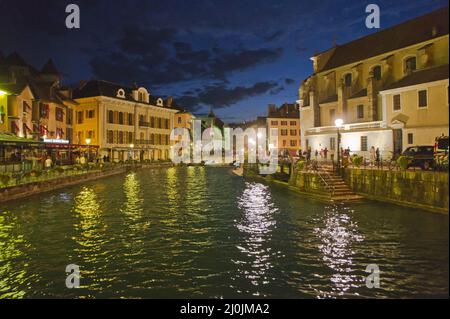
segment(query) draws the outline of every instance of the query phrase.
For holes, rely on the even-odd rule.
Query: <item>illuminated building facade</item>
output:
[[[449,45],[448,30],[448,7],[342,45],[336,45],[328,50],[312,57],[314,73],[302,83],[299,92],[301,131],[303,148],[311,147],[312,151],[323,149],[336,150],[337,129],[334,123],[336,119],[343,119],[342,138],[342,148],[350,148],[352,153],[367,157],[371,147],[379,148],[383,157],[390,157],[394,154],[399,154],[407,147],[413,145],[433,145],[435,137],[443,134],[448,135],[448,66],[449,60],[448,49]]]

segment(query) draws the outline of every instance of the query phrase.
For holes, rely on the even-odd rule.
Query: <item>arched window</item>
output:
[[[122,124],[123,126],[124,122],[124,117],[122,112],[119,112],[118,119],[119,117],[119,124]]]
[[[408,73],[416,70],[416,57],[412,56],[413,57],[406,58],[404,62],[404,67],[405,73]]]
[[[344,85],[347,87],[351,87],[352,83],[352,75],[351,73],[347,73],[346,75],[345,73],[344,80]]]
[[[378,81],[381,80],[382,76],[382,73],[381,66],[379,65],[375,66],[372,69],[373,78]]]

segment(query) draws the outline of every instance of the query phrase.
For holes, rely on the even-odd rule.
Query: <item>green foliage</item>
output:
[[[410,163],[410,158],[407,156],[399,156],[396,162],[397,162],[397,164],[401,169],[406,170],[408,167],[409,161]]]
[[[36,178],[40,176],[41,176],[42,172],[38,170],[33,170],[30,172],[30,176],[32,177],[36,177]]]
[[[298,171],[302,171],[304,169],[305,165],[305,161],[298,161],[297,164],[297,169]]]
[[[0,182],[1,184],[6,186],[9,182],[11,178],[9,175],[4,174],[0,174]]]
[[[357,167],[360,167],[363,162],[363,157],[358,155],[354,155],[352,159],[353,164]]]

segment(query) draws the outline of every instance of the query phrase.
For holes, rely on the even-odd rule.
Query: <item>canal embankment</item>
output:
[[[356,193],[373,200],[393,203],[405,206],[424,209],[430,211],[448,214],[449,210],[449,185],[448,172],[398,170],[394,171],[387,170],[347,168],[345,168],[342,175],[347,185]]]
[[[243,170],[242,176],[247,180],[253,181],[251,180],[262,182],[279,185],[299,194],[314,198],[326,202],[330,202],[331,198],[328,192],[324,188],[320,187],[320,183],[311,182],[306,182],[307,187],[300,187],[300,184],[297,184],[297,174],[295,174],[295,178],[291,177],[290,170],[289,166],[278,165],[276,173],[267,175],[263,175],[259,174],[258,167],[255,165],[244,165]]]
[[[306,168],[279,166],[276,173],[271,175],[260,175],[256,165],[245,165],[244,176],[248,178],[262,180],[276,183],[296,192],[312,197],[329,201],[358,201],[362,199],[367,199],[391,203],[407,207],[422,209],[431,212],[449,214],[449,187],[448,172],[421,171],[415,170],[391,170],[344,168],[338,177],[324,170],[313,170]]]
[[[19,173],[10,176],[2,175],[0,182],[0,203],[20,199],[39,194],[100,179],[116,175],[123,174],[131,170],[158,168],[170,167],[174,165],[170,162],[156,162],[152,163],[118,164],[104,164],[90,165],[82,167],[79,165],[62,167],[58,167],[54,169],[41,171],[34,171]]]

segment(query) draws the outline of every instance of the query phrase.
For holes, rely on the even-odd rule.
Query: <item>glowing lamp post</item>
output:
[[[88,147],[88,158],[87,160],[89,164],[90,161],[90,146],[91,142],[92,142],[90,138],[87,138],[85,141],[85,142]]]
[[[135,145],[133,144],[131,144],[129,145],[130,149],[130,155],[132,163],[134,163],[134,149]]]
[[[337,166],[340,171],[341,165],[341,159],[340,144],[341,136],[340,132],[340,128],[343,126],[344,122],[342,119],[336,119],[335,121],[335,125],[337,129]]]

